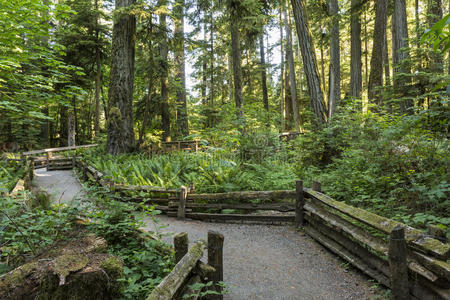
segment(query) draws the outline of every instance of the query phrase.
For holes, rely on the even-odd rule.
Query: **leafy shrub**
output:
[[[450,204],[449,199],[450,183],[449,142],[442,134],[430,131],[424,125],[425,115],[388,117],[372,113],[362,114],[349,110],[342,111],[334,117],[332,125],[319,132],[309,133],[298,138],[294,155],[297,160],[296,171],[300,178],[321,180],[325,192],[336,199],[345,201],[352,205],[368,209],[382,215],[399,219],[416,226],[424,226],[424,218],[430,223],[450,225]]]

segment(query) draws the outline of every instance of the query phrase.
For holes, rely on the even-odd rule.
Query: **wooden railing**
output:
[[[25,152],[22,153],[22,156],[27,156],[39,154],[48,154],[46,155],[56,152],[67,151],[80,149],[94,147],[98,146],[98,144],[90,144],[88,145],[71,146],[67,147],[49,148],[38,150],[36,150]]]
[[[208,231],[208,264],[204,264],[200,260],[203,256],[205,245],[203,241],[196,242],[188,251],[188,236],[186,232],[174,236],[175,259],[177,264],[171,273],[163,279],[163,280],[152,292],[146,299],[148,300],[199,299],[199,295],[206,286],[207,281],[212,281],[212,286],[208,287],[220,293],[222,289],[220,283],[223,279],[223,245],[224,237],[219,232]],[[200,290],[193,290],[192,286],[199,283],[205,284]],[[223,300],[223,295],[215,295],[207,299],[216,300]]]
[[[109,186],[122,192],[141,190],[149,193],[149,202],[156,201],[169,216],[219,222],[251,222],[276,224],[293,223],[327,248],[366,274],[392,290],[394,295],[404,293],[405,287],[413,299],[450,299],[450,244],[443,240],[446,234],[434,227],[426,233],[401,223],[346,204],[335,200],[322,193],[318,182],[314,182],[313,188],[303,188],[303,181],[297,181],[296,190],[255,192],[239,192],[212,194],[193,194],[185,187],[173,190],[150,187],[139,187]],[[97,182],[103,176],[100,172],[87,168]],[[168,193],[169,197],[163,199],[155,198],[151,193]],[[220,213],[226,209],[233,209],[236,213],[231,214]],[[252,203],[257,200],[264,203]],[[277,215],[271,212],[278,211]]]

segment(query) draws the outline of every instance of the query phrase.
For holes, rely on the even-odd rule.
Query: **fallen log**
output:
[[[0,299],[61,299],[75,295],[81,299],[108,299],[117,297],[120,290],[120,285],[116,280],[122,276],[122,261],[118,258],[99,251],[106,251],[106,241],[93,235],[89,235],[49,251],[20,267],[0,276]]]

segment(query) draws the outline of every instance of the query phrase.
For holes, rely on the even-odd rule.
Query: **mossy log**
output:
[[[389,234],[396,226],[400,225],[405,227],[406,240],[409,246],[412,248],[443,260],[446,260],[450,258],[450,244],[445,244],[435,239],[425,236],[423,232],[399,222],[374,214],[365,210],[350,206],[342,202],[337,201],[321,193],[305,188],[304,190],[307,196],[353,218],[385,233]]]
[[[219,202],[225,200],[240,202],[245,201],[255,200],[268,201],[276,201],[290,199],[295,199],[296,195],[296,191],[286,190],[280,190],[276,191],[254,191],[232,192],[226,193],[204,194],[189,194],[187,198],[188,200],[197,201],[208,201]]]
[[[188,252],[177,264],[173,270],[153,291],[148,297],[147,300],[169,300],[173,299],[183,284],[189,276],[197,264],[200,259],[202,258],[205,247],[203,242],[200,241],[190,248]]]
[[[97,144],[88,144],[90,145],[71,146],[67,147],[51,148],[36,150],[25,152],[22,153],[22,156],[37,155],[35,154],[49,153],[56,152],[73,150],[86,148],[95,147],[99,145]]]
[[[0,276],[0,299],[59,299],[64,300],[113,299],[119,295],[120,285],[116,280],[122,276],[123,266],[122,261],[118,258],[105,253],[98,252],[106,250],[106,241],[93,235],[89,235],[47,251],[26,264]]]

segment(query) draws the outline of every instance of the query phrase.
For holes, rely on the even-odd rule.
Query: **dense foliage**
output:
[[[134,185],[145,185],[169,188],[178,188],[182,185],[188,186],[193,183],[197,193],[206,193],[251,190],[267,190],[286,189],[294,187],[296,177],[291,166],[278,160],[273,157],[269,157],[261,163],[242,160],[238,154],[229,154],[222,150],[215,149],[202,153],[174,153],[150,157],[144,154],[112,156],[107,154],[93,155],[85,154],[85,159],[109,178],[116,182]]]
[[[14,187],[19,179],[23,177],[24,169],[19,162],[15,161],[0,160],[0,193],[9,193]]]
[[[122,259],[124,263],[124,273],[121,279],[121,299],[142,299],[173,269],[173,254],[171,249],[159,240],[155,240],[150,234],[140,231],[143,216],[158,223],[154,216],[158,213],[151,208],[145,208],[145,214],[134,212],[137,208],[108,199],[102,191],[92,187],[88,192],[93,202],[68,206],[64,204],[50,205],[48,200],[41,194],[36,197],[28,193],[23,197],[16,198],[4,197],[0,203],[0,275],[32,258],[56,243],[60,243],[70,239],[75,239],[82,234],[92,232],[106,239],[108,243],[108,251]],[[74,221],[79,220],[81,215],[90,220],[86,225],[79,225]]]

